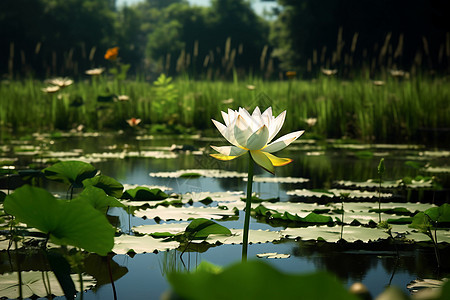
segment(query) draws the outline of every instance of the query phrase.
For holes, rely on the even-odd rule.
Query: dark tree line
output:
[[[409,69],[413,66],[436,70],[448,70],[450,55],[450,2],[446,0],[296,0],[278,0],[284,9],[279,15],[272,32],[272,43],[278,46],[274,55],[279,57],[282,66],[286,68],[295,68],[303,70],[316,64],[328,68],[343,68],[347,67],[360,68],[365,66],[371,69],[385,67]]]
[[[86,69],[108,65],[103,56],[108,48],[119,46],[119,61],[131,65],[131,74],[153,74],[163,72],[171,74],[187,73],[192,76],[208,78],[230,78],[233,73],[244,74],[257,74],[274,78],[280,72],[295,70],[304,74],[313,73],[321,68],[336,68],[348,73],[354,70],[368,70],[376,72],[382,69],[395,68],[409,69],[414,68],[447,72],[449,67],[450,53],[449,1],[442,0],[277,0],[281,7],[269,20],[256,15],[252,9],[249,0],[213,0],[211,7],[191,7],[186,0],[147,0],[134,6],[117,9],[114,0],[1,0],[0,5],[0,73],[6,75],[32,75],[40,77],[56,75],[80,76]]]

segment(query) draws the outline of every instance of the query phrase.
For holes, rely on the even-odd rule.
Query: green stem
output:
[[[379,191],[379,195],[378,199],[379,205],[379,224],[381,221],[381,194],[382,180],[382,176],[380,173],[380,178]]]
[[[84,296],[84,290],[83,281],[82,274],[81,270],[79,270],[79,274],[77,275],[79,275],[80,287],[80,300],[83,300]]]
[[[18,273],[18,278],[19,284],[18,282],[19,292],[19,299],[23,299],[22,279],[21,268],[20,260],[18,254],[18,249],[17,242],[18,241],[14,240],[15,248],[15,252],[17,265]]]
[[[251,205],[252,190],[253,178],[253,168],[254,164],[250,152],[249,153],[249,161],[248,172],[247,191],[247,195],[245,211],[244,227],[243,238],[242,260],[243,262],[247,261],[248,240],[249,230],[250,219]]]

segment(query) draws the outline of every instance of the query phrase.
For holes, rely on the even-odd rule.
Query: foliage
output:
[[[280,295],[284,299],[343,299],[357,299],[355,295],[350,294],[333,276],[323,273],[319,273],[303,275],[291,274],[282,273],[268,264],[258,261],[249,261],[245,263],[235,264],[220,271],[215,268],[208,266],[199,266],[196,272],[190,273],[173,273],[169,274],[168,278],[171,285],[176,294],[184,299],[274,299],[280,298]]]
[[[313,212],[309,213],[306,217],[299,217],[297,214],[293,215],[288,212],[281,213],[277,211],[269,209],[260,204],[260,205],[251,211],[258,217],[264,217],[271,220],[292,222],[300,224],[326,224],[333,223],[332,217],[328,216],[323,216],[319,214]]]
[[[123,193],[122,198],[123,199],[130,199],[140,201],[150,201],[163,200],[169,197],[168,196],[168,195],[159,189],[157,188],[152,189],[145,187],[135,187],[137,188],[127,190]]]
[[[62,161],[64,162],[59,162],[51,166],[46,168],[42,171],[48,179],[53,180],[67,184],[74,188],[78,188],[83,187],[82,181],[88,178],[94,177],[97,171],[91,164],[79,161]]]
[[[208,237],[208,236],[212,234],[231,235],[231,231],[227,228],[214,222],[214,221],[202,218],[199,218],[192,220],[185,230],[184,235],[188,240],[200,239],[204,239]]]
[[[16,190],[11,194],[7,196],[4,204],[4,208],[7,213],[13,215],[17,220],[37,229],[48,235],[55,244],[75,246],[101,255],[105,255],[113,249],[114,241],[114,229],[110,224],[104,215],[95,209],[89,204],[78,201],[73,201],[69,202],[57,199],[44,189],[32,187],[27,185]]]
[[[373,1],[369,4],[356,0],[348,1],[324,0],[320,1],[312,0],[297,1],[289,0],[279,0],[282,8],[272,31],[272,41],[275,45],[274,55],[281,60],[281,66],[285,69],[304,69],[308,64],[317,72],[320,68],[337,69],[343,73],[356,68],[369,70],[373,72],[375,68],[398,68],[409,69],[413,63],[418,63],[418,67],[437,68],[445,71],[446,66],[440,66],[436,59],[441,44],[445,43],[445,36],[449,29],[448,25],[444,20],[448,19],[448,6],[442,1],[428,1],[416,0],[410,2],[410,9],[406,10],[403,3],[399,1],[393,3],[389,0]],[[427,57],[427,62],[415,60],[416,53],[424,53]]]
[[[122,196],[123,186],[122,184],[113,178],[110,177],[105,175],[99,175],[91,178],[86,179],[82,181],[83,186],[86,187],[93,186],[104,190],[106,194],[107,194],[113,197],[119,198]]]

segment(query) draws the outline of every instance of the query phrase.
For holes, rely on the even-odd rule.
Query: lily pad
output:
[[[277,259],[282,259],[289,258],[290,256],[290,254],[279,254],[276,252],[272,253],[263,253],[255,255],[259,258]]]
[[[312,212],[307,214],[305,217],[301,217],[296,214],[292,214],[286,211],[282,213],[277,211],[268,209],[264,205],[260,205],[251,211],[257,216],[265,217],[272,220],[278,220],[301,223],[306,224],[326,224],[334,222],[330,216],[325,216],[318,214]]]
[[[169,197],[168,196],[168,195],[159,189],[150,189],[146,187],[137,187],[135,188],[130,190],[126,190],[122,195],[122,199],[130,199],[136,201],[146,201],[163,200]]]
[[[215,235],[220,235],[231,236],[231,231],[227,228],[213,221],[206,219],[202,218],[198,218],[191,221],[189,225],[186,227],[184,235],[188,240],[199,239],[206,239],[210,235],[214,234]]]
[[[73,202],[80,201],[89,203],[90,205],[104,214],[106,214],[107,210],[111,207],[120,207],[125,208],[125,205],[123,204],[115,198],[107,195],[103,189],[98,188],[94,186],[89,186],[83,190],[76,198],[71,201]]]
[[[232,265],[219,272],[215,268],[212,273],[210,268],[201,268],[193,273],[171,273],[168,277],[172,287],[177,294],[185,299],[208,300],[213,299],[217,300],[228,299],[242,300],[265,299],[279,299],[281,294],[283,299],[299,299],[299,292],[303,299],[344,300],[357,300],[356,296],[350,294],[336,278],[330,275],[324,273],[320,273],[303,275],[298,275],[283,273],[271,266],[261,261],[247,261],[249,262]]]
[[[46,285],[50,284],[51,289],[51,293],[57,296],[63,296],[64,294],[56,277],[53,272],[44,272],[30,271],[21,273],[22,279],[22,288],[23,298],[29,298],[34,295],[40,297],[44,297],[48,296],[48,292],[45,289]],[[0,297],[5,297],[8,299],[16,299],[19,295],[18,276],[17,272],[0,274]],[[90,288],[95,286],[95,280],[91,275],[82,274],[84,288]],[[71,274],[71,277],[75,284],[76,289],[80,287],[79,278],[78,274]],[[42,278],[48,278],[50,282],[48,284],[47,279],[45,285]]]
[[[149,173],[150,177],[155,177],[174,178],[178,178],[182,175],[188,173],[192,173],[199,174],[204,177],[221,178],[230,178],[237,177],[235,178],[247,177],[248,173],[240,173],[232,171],[227,171],[211,169],[210,170],[206,169],[190,169],[186,170],[181,170],[173,172],[167,172]]]
[[[309,182],[309,179],[305,178],[284,177],[266,177],[254,176],[253,181],[256,182],[278,183],[302,183]],[[243,178],[244,182],[245,181],[249,180],[247,178]]]
[[[47,191],[43,189],[25,185],[6,197],[4,208],[7,213],[15,216],[17,220],[48,234],[54,243],[62,245],[72,245],[100,255],[105,255],[113,248],[115,230],[109,223],[105,216],[90,205],[79,201],[73,201],[69,202],[57,199]]]
[[[173,235],[178,234],[184,232],[186,228],[189,224],[188,222],[180,222],[176,223],[166,223],[162,224],[142,225],[133,228],[134,231],[143,234],[165,233],[169,233]]]
[[[122,184],[113,178],[105,175],[100,175],[85,180],[81,183],[86,187],[89,186],[93,186],[102,189],[109,195],[113,197],[119,198],[121,197],[123,192],[123,188],[124,188]]]
[[[210,244],[214,244],[218,243],[225,244],[242,244],[243,240],[243,229],[230,229],[232,236],[226,236],[222,234],[218,235],[214,234],[209,235],[205,240],[191,241],[194,243],[206,242]],[[268,243],[278,241],[282,238],[280,231],[260,230],[253,230],[249,229],[248,244],[263,243]]]
[[[450,166],[441,166],[437,167],[428,167],[423,170],[429,173],[450,173]]]
[[[235,211],[230,210],[226,210],[214,207],[189,207],[185,208],[165,207],[159,206],[154,209],[139,210],[135,212],[135,217],[144,217],[152,219],[155,218],[167,221],[168,220],[188,220],[197,218],[216,219],[221,219],[225,217],[235,216]]]
[[[78,161],[62,161],[64,162],[59,162],[43,170],[45,176],[49,179],[68,184],[75,188],[79,188],[83,187],[82,183],[84,179],[90,178],[95,176],[98,170],[93,166],[91,164]]]
[[[122,235],[115,238],[115,242],[114,247],[112,251],[117,254],[126,254],[133,253],[137,254],[142,253],[151,253],[157,251],[162,251],[174,249],[178,248],[180,244],[179,242],[171,240],[167,241],[149,236],[138,236]]]

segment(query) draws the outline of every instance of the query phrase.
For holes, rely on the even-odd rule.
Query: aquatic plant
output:
[[[215,120],[212,121],[219,131],[232,146],[210,146],[215,150],[221,154],[210,154],[214,158],[225,161],[234,159],[247,153],[249,153],[247,192],[247,196],[245,212],[243,244],[242,260],[247,261],[248,234],[250,217],[253,176],[253,166],[255,162],[264,169],[272,174],[275,172],[274,166],[283,166],[293,161],[288,158],[279,158],[270,153],[282,150],[302,135],[305,131],[297,131],[283,136],[271,143],[272,139],[278,134],[285,120],[286,110],[275,118],[272,113],[272,107],[267,108],[262,114],[258,106],[256,107],[251,116],[245,108],[240,108],[236,111],[228,109],[228,113],[222,112],[225,125]]]

